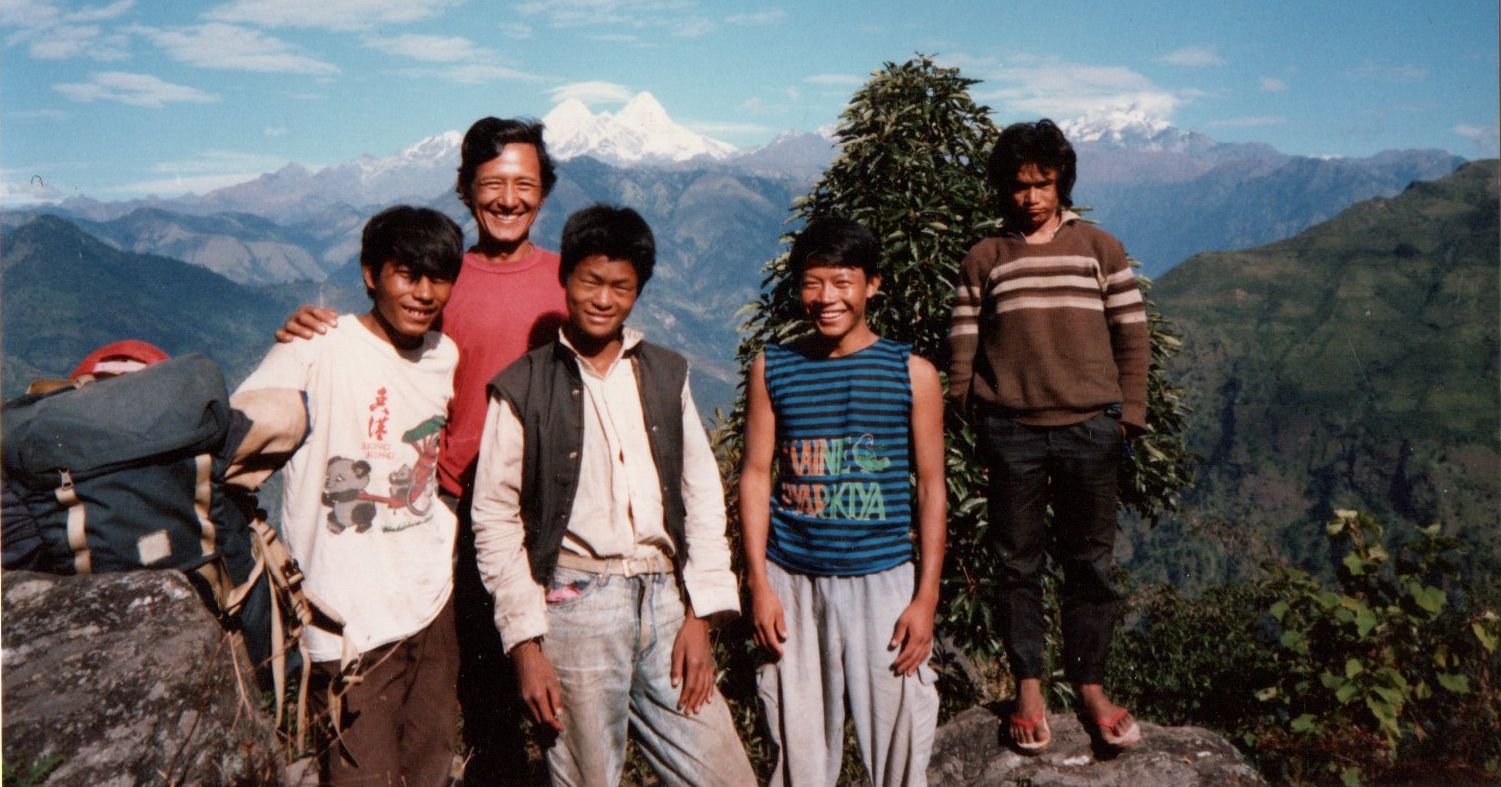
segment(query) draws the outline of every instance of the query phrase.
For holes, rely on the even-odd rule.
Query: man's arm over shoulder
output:
[[[328,339],[324,336],[318,336],[315,341],[302,341],[290,343],[279,343],[272,346],[257,367],[236,389],[236,393],[264,389],[289,389],[306,391],[309,385],[311,372]]]
[[[524,434],[522,424],[509,405],[492,395],[490,399],[478,459],[471,512],[478,566],[483,582],[495,600],[495,622],[507,652],[520,643],[546,634],[545,590],[532,578],[524,541],[524,529],[520,509]]]
[[[683,581],[694,612],[700,617],[708,617],[739,614],[739,600],[736,579],[731,569],[730,552],[727,536],[723,488],[716,460],[692,397],[689,379],[685,377],[682,392],[683,466],[681,476],[681,488],[685,509],[685,536],[688,546],[688,559],[683,571]]]
[[[1104,276],[1104,306],[1111,339],[1111,348],[1118,371],[1118,380],[1123,399],[1122,422],[1134,433],[1144,432],[1146,428],[1146,381],[1151,358],[1150,340],[1147,326],[1144,300],[1122,244],[1114,237],[1101,231],[1101,269]]]
[[[966,410],[973,376],[974,359],[980,344],[980,326],[989,270],[993,265],[996,254],[993,241],[982,241],[972,248],[961,263],[959,278],[951,307],[949,382],[949,396],[962,411]]]

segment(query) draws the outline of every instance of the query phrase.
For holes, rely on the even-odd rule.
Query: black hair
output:
[[[987,165],[986,174],[988,185],[998,196],[1010,192],[1020,169],[1027,164],[1033,164],[1041,170],[1056,169],[1059,203],[1064,207],[1072,207],[1071,191],[1076,179],[1076,153],[1059,127],[1052,120],[1044,118],[1034,123],[1017,123],[1006,127],[1001,133],[993,149]]]
[[[596,255],[603,255],[612,260],[622,260],[630,262],[636,270],[639,292],[651,277],[655,262],[655,243],[653,233],[643,218],[634,209],[603,204],[595,204],[577,211],[568,217],[562,232],[559,280],[566,287],[569,276],[583,259]]]
[[[472,186],[475,175],[480,166],[500,156],[507,144],[529,144],[535,148],[540,163],[543,198],[550,193],[557,179],[553,163],[546,150],[543,123],[530,118],[501,119],[493,117],[485,117],[475,122],[465,134],[461,148],[461,159],[456,184],[456,190],[461,201],[472,209]]]
[[[445,215],[433,209],[399,205],[382,210],[367,222],[362,232],[360,265],[378,279],[384,263],[391,262],[409,267],[416,277],[426,276],[434,280],[452,281],[457,278],[462,261],[463,249],[463,234],[457,224]],[[367,294],[374,299],[374,289],[367,287]]]
[[[873,232],[855,221],[839,217],[822,216],[813,218],[795,237],[789,256],[789,262],[792,274],[799,278],[808,267],[819,265],[862,269],[868,279],[879,276],[880,244]]]

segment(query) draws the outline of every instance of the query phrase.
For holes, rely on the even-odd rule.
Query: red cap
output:
[[[93,351],[72,371],[69,378],[77,378],[85,374],[119,374],[140,369],[168,359],[170,356],[152,344],[138,340],[124,340],[103,346]]]

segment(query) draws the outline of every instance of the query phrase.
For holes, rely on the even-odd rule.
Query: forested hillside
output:
[[[1501,555],[1497,518],[1501,505],[1501,458],[1498,454],[1498,237],[1497,161],[1471,162],[1447,179],[1414,184],[1398,197],[1363,202],[1295,237],[1244,252],[1200,254],[1162,277],[1152,294],[1184,335],[1184,350],[1172,367],[1194,411],[1188,443],[1204,460],[1196,486],[1187,492],[1181,516],[1133,535],[1132,573],[1193,586],[1247,574],[1261,559],[1278,557],[1314,567],[1330,565],[1322,526],[1334,508],[1359,508],[1391,522],[1436,523],[1474,548],[1470,570],[1493,572]]]

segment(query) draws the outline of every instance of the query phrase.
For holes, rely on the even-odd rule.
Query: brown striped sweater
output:
[[[1123,404],[1123,422],[1140,430],[1145,429],[1146,377],[1151,354],[1142,298],[1121,243],[1106,232],[1079,220],[1077,214],[1064,210],[1063,222],[1052,241],[1030,246],[1018,233],[987,239],[974,246],[964,259],[952,312],[949,381],[951,397],[965,410],[983,402],[1013,412],[1022,424],[1060,426],[1087,420],[1113,402]]]

